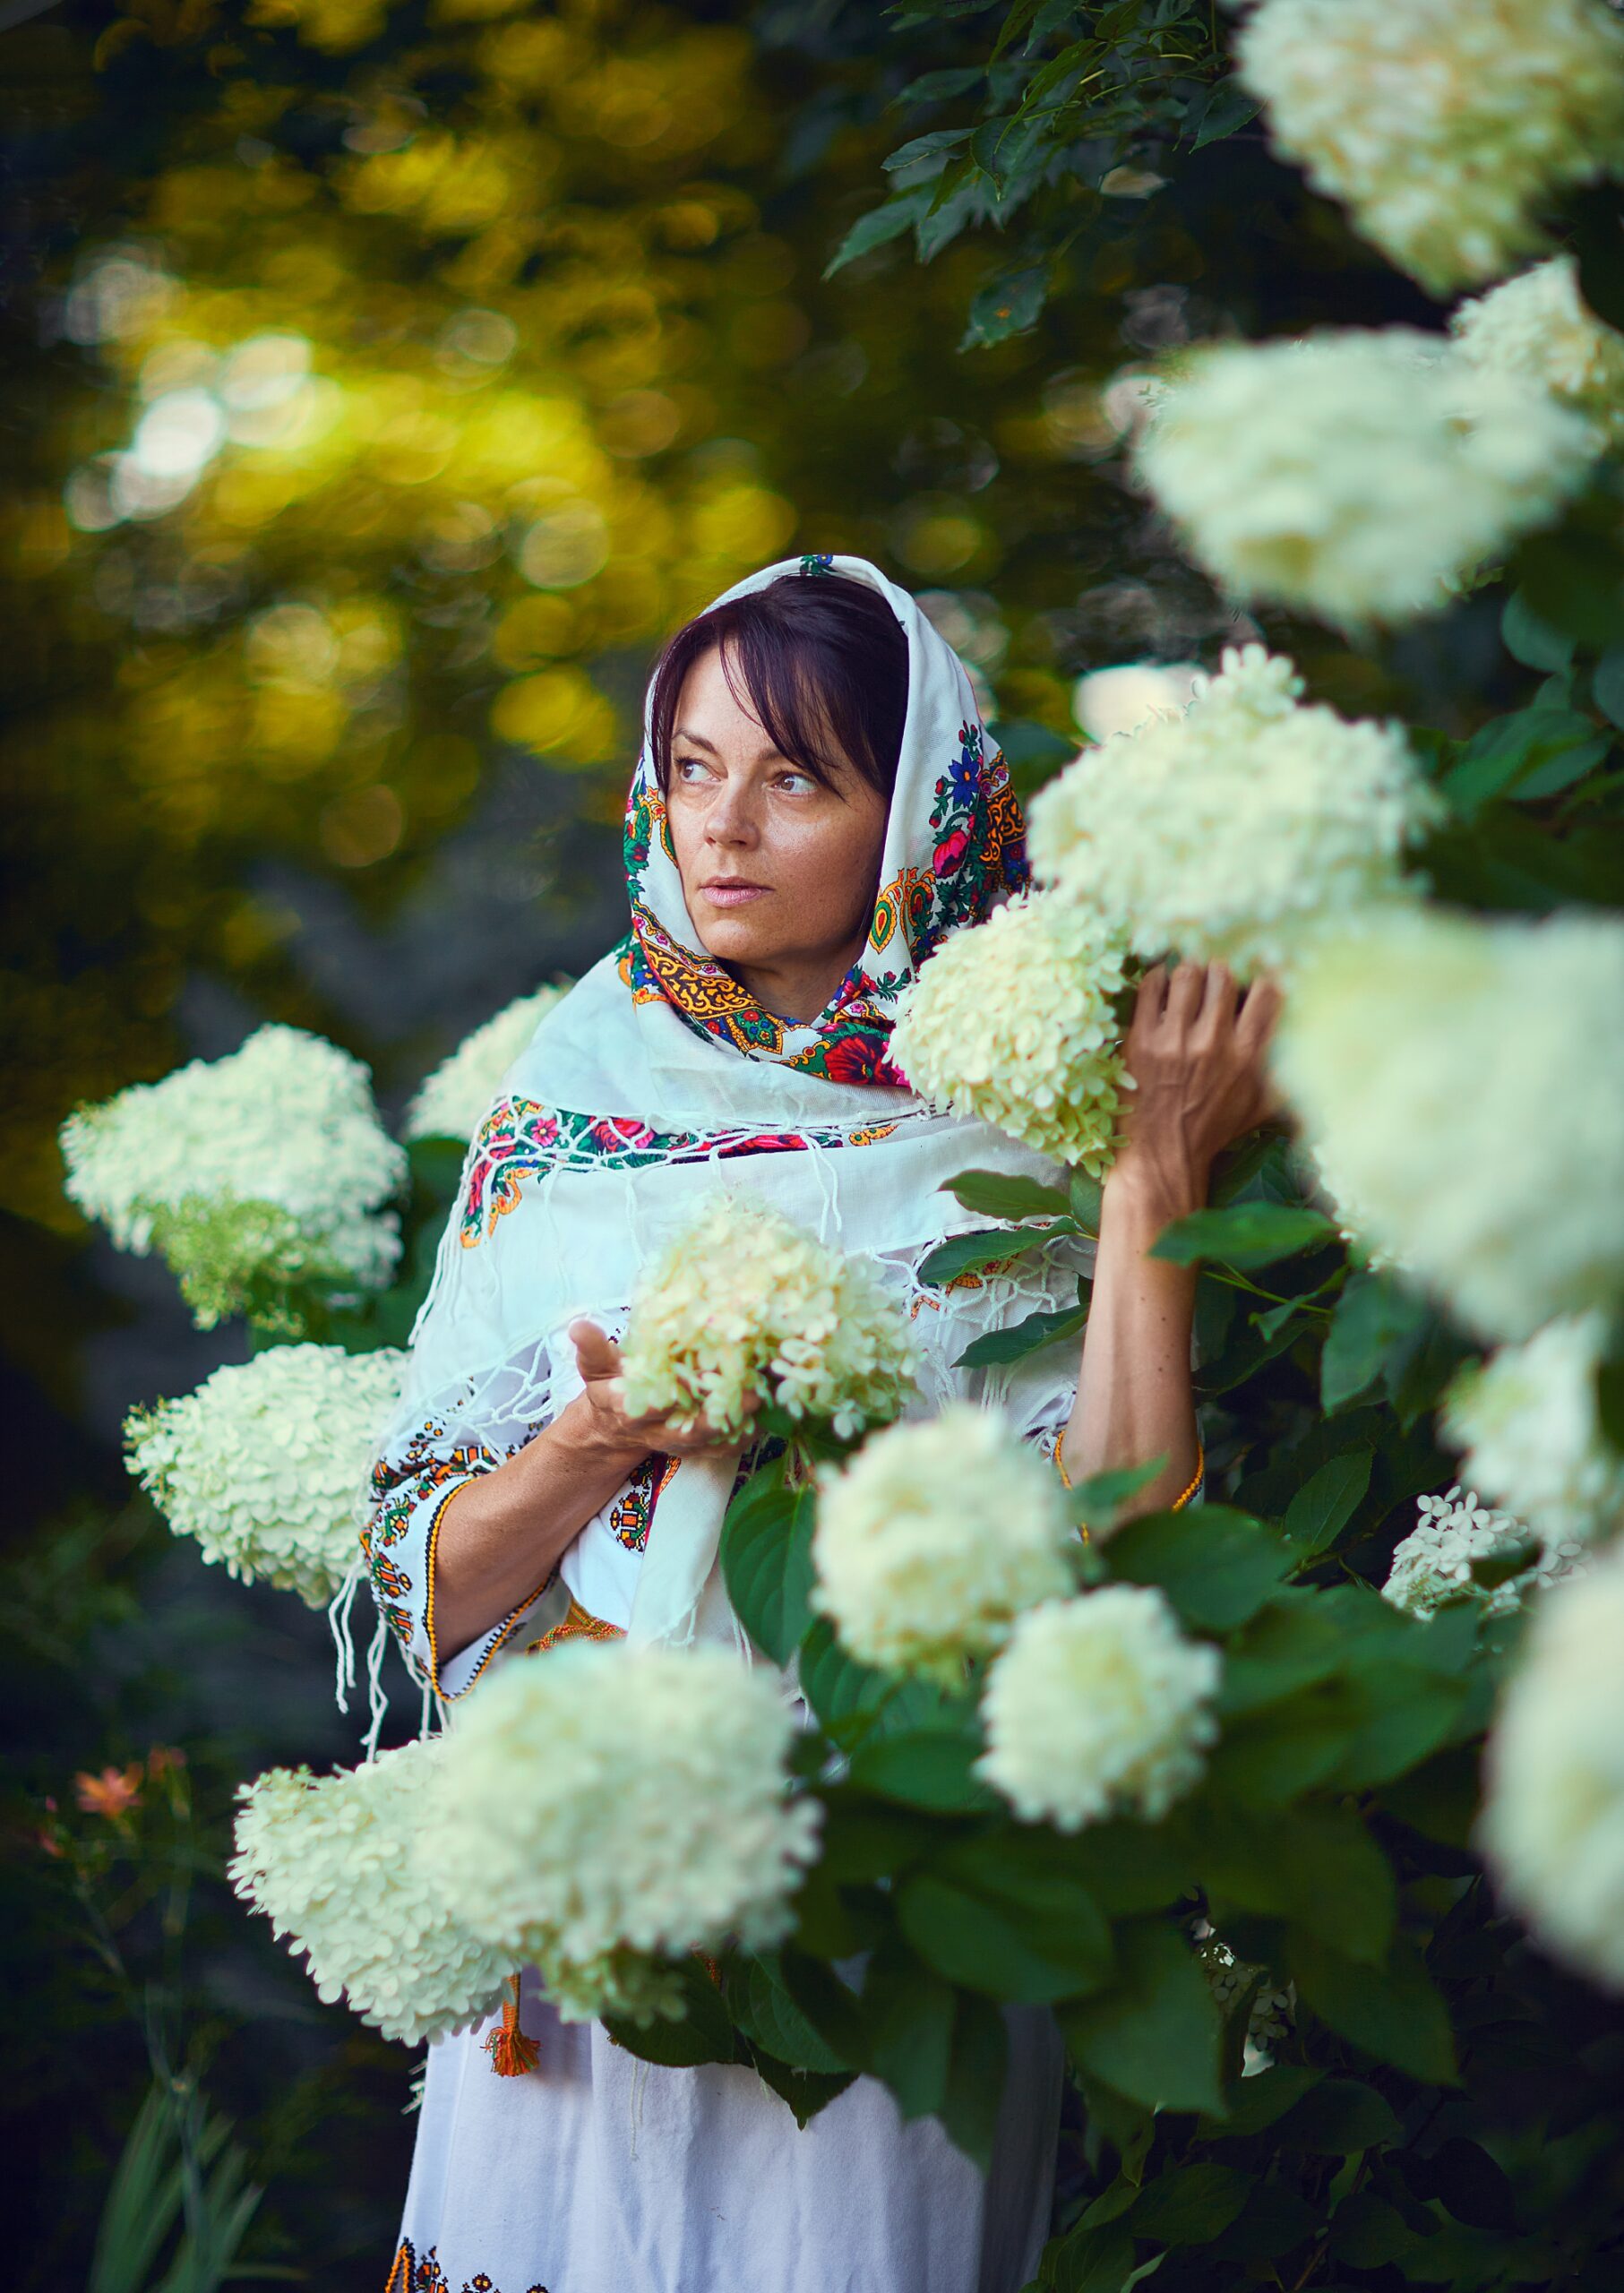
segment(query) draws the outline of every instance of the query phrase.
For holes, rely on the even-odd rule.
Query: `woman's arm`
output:
[[[1226,966],[1156,967],[1141,982],[1125,1048],[1125,1063],[1136,1084],[1125,1108],[1122,1145],[1104,1182],[1098,1249],[1076,1404],[1063,1437],[1063,1458],[1071,1481],[1166,1456],[1166,1465],[1123,1509],[1128,1516],[1164,1507],[1189,1485],[1197,1469],[1198,1443],[1190,1359],[1197,1272],[1147,1255],[1165,1225],[1206,1204],[1214,1157],[1224,1145],[1267,1118],[1273,1104],[1263,1058],[1281,999],[1272,981],[1258,981],[1242,997]]]
[[[434,1641],[449,1655],[460,1651],[528,1601],[547,1579],[563,1551],[650,1452],[680,1456],[739,1445],[720,1439],[705,1426],[680,1434],[659,1413],[632,1417],[625,1413],[619,1347],[589,1321],[570,1327],[585,1390],[503,1465],[470,1479],[449,1501],[441,1516],[430,1559]]]

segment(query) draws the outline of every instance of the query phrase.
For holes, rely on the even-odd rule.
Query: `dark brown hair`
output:
[[[685,676],[697,660],[719,647],[729,687],[757,718],[778,751],[816,778],[831,786],[848,764],[889,801],[895,780],[907,712],[908,679],[907,641],[900,622],[881,592],[869,584],[833,572],[782,575],[765,588],[713,607],[678,630],[664,648],[655,672],[651,702],[651,734],[655,773],[662,792],[668,790],[675,715]]]

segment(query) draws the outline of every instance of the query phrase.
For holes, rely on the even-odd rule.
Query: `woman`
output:
[[[1267,985],[1241,997],[1222,968],[1151,973],[1138,995],[1127,1052],[1138,1089],[1105,1193],[1082,1368],[1053,1347],[1010,1370],[954,1367],[973,1338],[1039,1306],[1072,1305],[1095,1246],[1076,1241],[1024,1255],[1009,1271],[931,1288],[918,1269],[942,1238],[976,1224],[942,1185],[967,1167],[1052,1175],[1042,1159],[983,1125],[940,1113],[915,1097],[885,1055],[897,998],[947,930],[975,919],[1026,878],[1022,822],[1000,756],[986,744],[966,669],[907,597],[863,559],[794,560],[744,580],[671,641],[654,676],[625,831],[632,932],[543,1023],[476,1138],[416,1344],[408,1395],[381,1457],[366,1542],[376,1593],[414,1665],[443,1700],[464,1695],[490,1666],[574,1634],[682,1640],[733,1627],[715,1557],[723,1507],[748,1456],[624,1407],[616,1342],[640,1265],[714,1187],[750,1192],[875,1263],[909,1303],[922,1340],[921,1414],[956,1395],[999,1406],[1071,1477],[1162,1457],[1139,1507],[1187,1499],[1201,1470],[1189,1371],[1194,1275],[1145,1254],[1164,1224],[1204,1202],[1214,1155],[1266,1112],[1261,1056],[1276,1001]],[[929,2119],[905,2126],[884,2089],[861,2078],[803,2131],[751,2071],[648,2069],[596,2026],[563,2025],[526,1975],[500,2024],[434,2045],[392,2293],[463,2286],[497,2293],[1013,2293],[1029,2279],[1046,2231],[1061,2064],[1047,2014],[1010,2010],[1010,2067],[992,2172],[984,2178]]]

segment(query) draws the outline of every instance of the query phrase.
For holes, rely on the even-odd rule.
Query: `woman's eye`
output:
[[[682,757],[675,760],[674,769],[678,778],[691,783],[702,777],[706,769],[701,760],[692,757]]]
[[[817,785],[811,775],[803,772],[795,771],[779,775],[779,785],[795,794],[806,793],[814,789]]]

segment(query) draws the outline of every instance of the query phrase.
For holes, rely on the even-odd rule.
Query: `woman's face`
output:
[[[717,648],[697,658],[684,680],[675,717],[666,801],[672,839],[690,918],[704,950],[728,966],[765,1008],[786,1018],[811,1019],[825,1008],[864,944],[874,903],[888,807],[879,791],[850,767],[831,787],[778,752],[760,724],[733,695]]]

